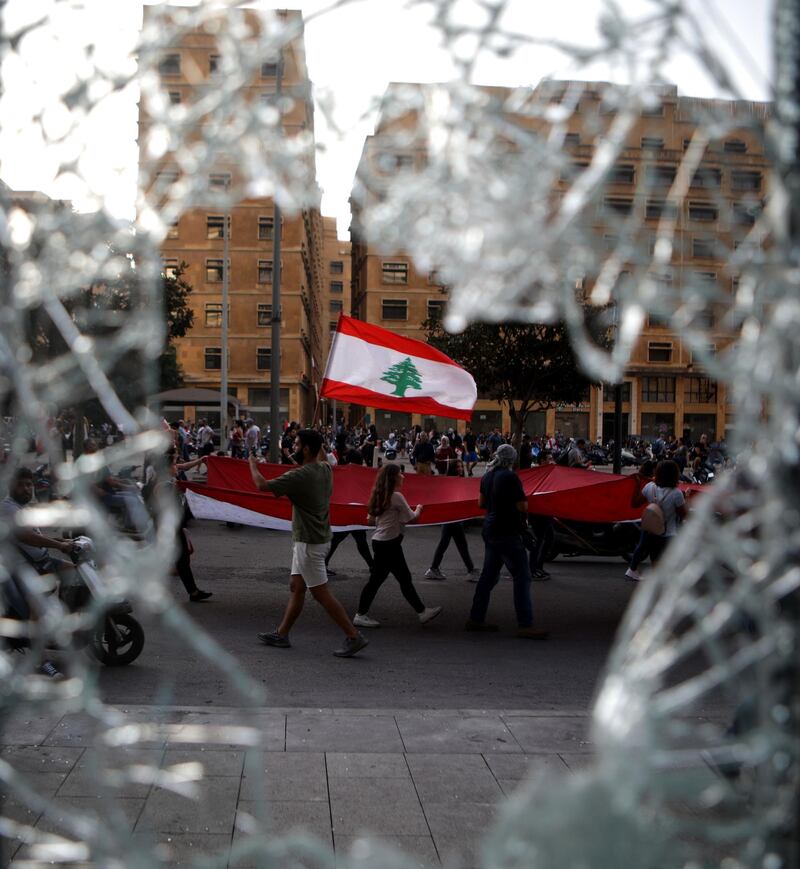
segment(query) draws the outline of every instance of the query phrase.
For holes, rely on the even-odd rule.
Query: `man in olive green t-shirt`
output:
[[[334,596],[328,587],[325,559],[330,547],[331,534],[329,508],[333,485],[331,465],[320,459],[323,440],[319,433],[308,429],[298,432],[294,444],[295,452],[303,457],[301,466],[267,482],[260,472],[255,455],[251,452],[249,459],[253,482],[260,491],[268,491],[277,496],[287,496],[292,503],[292,528],[293,548],[289,600],[282,620],[275,631],[259,634],[259,639],[267,645],[284,648],[290,647],[289,632],[303,609],[307,588],[346,635],[344,646],[333,653],[339,657],[351,657],[369,643],[354,627],[342,605]]]

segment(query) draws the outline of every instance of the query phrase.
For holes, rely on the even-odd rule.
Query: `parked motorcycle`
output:
[[[640,530],[638,523],[632,522],[600,523],[577,522],[554,519],[554,527],[555,537],[545,556],[547,561],[555,560],[559,555],[566,557],[586,556],[619,557],[628,562],[638,542]]]

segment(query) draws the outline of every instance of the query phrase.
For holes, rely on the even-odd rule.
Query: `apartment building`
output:
[[[352,271],[351,242],[338,238],[336,219],[332,217],[323,217],[324,237],[324,261],[323,265],[325,289],[324,308],[328,318],[322,322],[325,336],[325,362],[330,351],[331,338],[336,329],[339,314],[349,314],[351,310],[351,277]],[[333,405],[324,405],[324,420],[333,422]],[[341,418],[344,408],[337,406],[337,417]]]
[[[192,287],[193,329],[175,344],[186,387],[219,391],[221,385],[225,227],[228,231],[228,388],[243,412],[265,426],[270,418],[273,300],[273,249],[275,234],[279,232],[281,273],[280,419],[310,421],[315,410],[327,345],[327,283],[324,221],[318,209],[310,207],[297,214],[283,214],[277,227],[272,198],[239,198],[228,208],[215,203],[214,195],[236,187],[244,172],[230,156],[223,153],[206,174],[210,200],[185,209],[171,226],[161,248],[164,270],[168,273],[187,263],[183,277]],[[297,25],[298,35],[282,50],[281,57],[265,57],[253,77],[239,92],[246,104],[256,107],[274,105],[279,73],[282,93],[292,98],[292,106],[281,115],[285,136],[314,134],[313,102],[306,64],[301,12],[280,11],[286,23]],[[216,33],[217,19],[205,26],[186,31],[160,59],[159,73],[170,104],[178,113],[193,105],[217,83],[225,68]],[[148,167],[152,183],[177,183],[183,177],[175,154],[168,153]],[[216,407],[186,406],[182,414],[190,419],[202,415],[219,424]],[[241,14],[257,34],[261,19],[252,11],[228,10],[225,15]],[[140,143],[152,124],[145,108],[140,109]],[[196,138],[211,118],[200,119]],[[145,25],[154,9],[144,6]]]
[[[680,96],[673,85],[654,90],[652,102],[629,131],[625,145],[606,181],[601,199],[591,202],[581,215],[582,230],[600,253],[620,250],[619,239],[624,236],[630,262],[624,261],[620,280],[639,279],[652,258],[658,224],[666,212],[675,218],[671,264],[656,275],[658,287],[675,288],[703,281],[716,301],[695,313],[691,325],[701,325],[709,337],[708,351],[719,352],[735,338],[735,327],[726,315],[740,276],[731,265],[731,254],[743,246],[760,248],[766,241],[758,236],[757,219],[767,192],[767,160],[758,131],[769,114],[769,104],[698,99]],[[723,437],[734,421],[723,385],[711,380],[680,335],[672,334],[655,305],[646,320],[626,372],[623,388],[623,428],[625,432],[651,438],[662,432]],[[352,199],[353,315],[413,337],[423,337],[421,322],[441,312],[450,295],[436,272],[420,272],[406,251],[384,252],[369,244],[364,233],[364,191]],[[563,170],[550,187],[550,199],[557,201],[592,160],[596,141],[615,119],[618,104],[608,96],[621,93],[605,83],[548,81],[529,91],[530,104],[568,106],[563,135]],[[374,134],[366,140],[357,176],[367,190],[366,202],[381,196],[382,182],[396,173],[423,166],[426,159],[424,130],[416,132],[417,118],[390,112],[380,118]],[[530,415],[526,427],[531,434],[561,433],[607,441],[613,433],[613,388],[608,385],[590,388],[582,404],[558,407]],[[667,194],[702,119],[721,118],[727,122],[725,135],[708,143],[688,191],[675,212]],[[508,409],[480,396],[473,418],[473,430],[511,429]],[[412,418],[370,409],[380,430],[423,423],[442,428],[456,425],[456,420]],[[509,119],[531,134],[549,132],[540,114],[523,112]],[[597,274],[587,273],[576,289],[589,299]],[[482,88],[491,100],[505,101],[511,92],[501,88]],[[429,87],[424,85],[390,85],[389,96],[394,88]]]

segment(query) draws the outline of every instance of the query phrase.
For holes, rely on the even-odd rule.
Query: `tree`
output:
[[[475,323],[459,334],[449,334],[438,317],[423,322],[428,343],[445,353],[469,371],[475,379],[478,392],[508,406],[516,440],[519,444],[528,413],[549,409],[559,404],[573,404],[583,400],[587,389],[592,383],[581,371],[564,325]],[[587,316],[587,326],[598,346],[607,347],[610,343],[606,328],[599,319]]]
[[[420,374],[418,370],[413,363],[410,357],[406,357],[403,361],[392,366],[388,369],[380,379],[396,387],[392,394],[403,398],[408,388],[419,389],[423,386]]]
[[[183,260],[171,276],[163,276],[163,297],[164,313],[167,325],[167,344],[159,360],[159,383],[162,391],[183,386],[183,372],[177,360],[177,353],[173,342],[175,338],[184,337],[193,324],[194,315],[189,303],[189,298],[194,289],[182,278],[188,266]]]

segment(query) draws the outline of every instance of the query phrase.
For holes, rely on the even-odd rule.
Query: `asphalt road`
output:
[[[624,564],[620,559],[558,560],[551,565],[553,579],[533,584],[535,623],[552,631],[546,642],[516,640],[511,579],[501,579],[494,593],[488,617],[500,625],[501,633],[480,635],[463,631],[473,592],[454,546],[447,552],[442,568],[449,578],[440,583],[422,580],[438,539],[438,528],[409,529],[405,542],[406,555],[426,605],[444,605],[444,614],[423,628],[390,576],[369,613],[383,622],[383,627],[369,632],[370,646],[356,658],[343,660],[330,655],[342,636],[311,597],[292,635],[292,650],[265,647],[256,638],[257,632],[275,628],[287,597],[290,535],[251,528],[230,529],[216,522],[195,521],[190,531],[195,548],[193,563],[199,586],[214,593],[211,601],[189,605],[179,579],[173,578],[175,602],[265,689],[267,705],[292,707],[585,709],[591,702],[599,676],[634,587],[623,580]],[[254,700],[242,694],[216,662],[208,661],[169,625],[145,618],[146,646],[138,662],[126,668],[100,670],[100,687],[105,700],[114,703],[168,703],[197,706],[246,706]],[[338,549],[331,566],[339,571],[331,586],[351,614],[368,574],[351,538]],[[469,529],[468,537],[475,562],[481,564],[482,544],[478,527]],[[197,630],[192,635],[202,648],[208,645]]]

